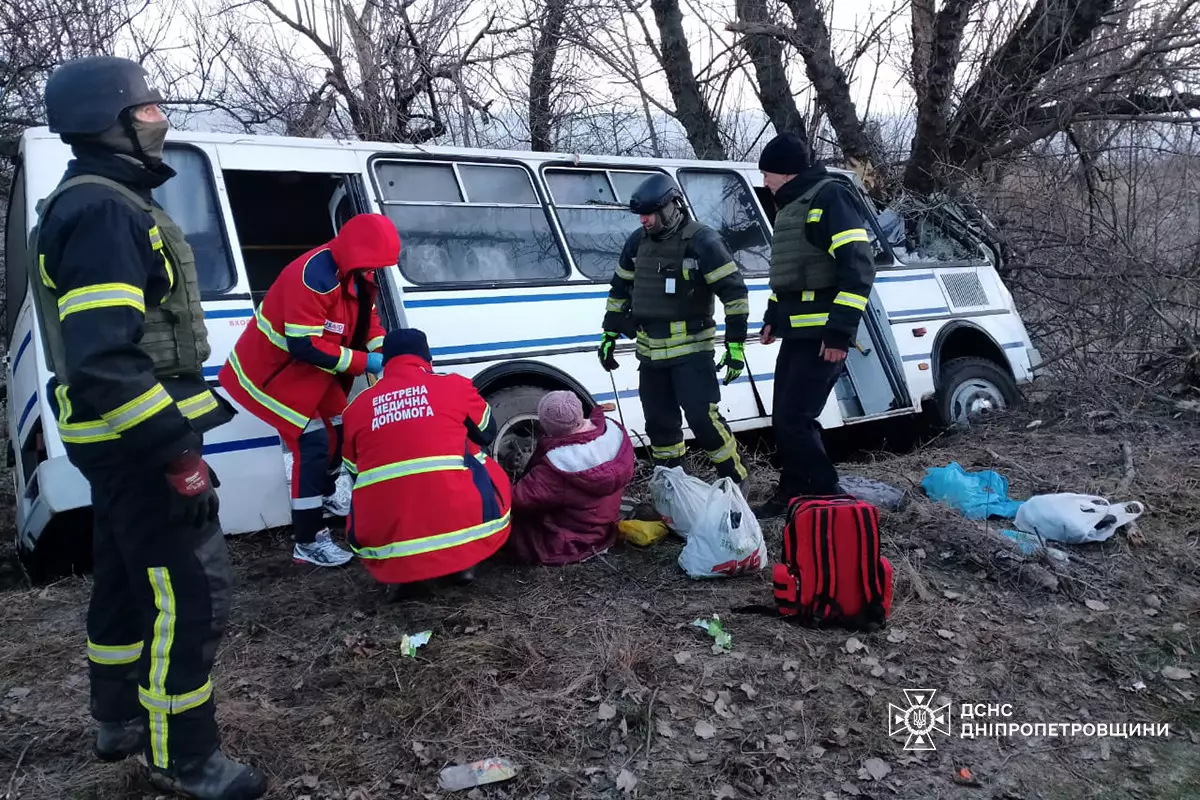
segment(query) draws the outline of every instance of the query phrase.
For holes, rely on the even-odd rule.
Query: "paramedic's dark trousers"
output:
[[[103,469],[80,468],[91,485],[94,516],[94,579],[87,621],[92,717],[103,722],[125,721],[141,716],[148,721],[147,763],[164,768],[181,761],[207,757],[219,745],[210,672],[230,609],[231,573],[224,535],[217,521],[200,530],[177,523],[171,517],[171,490],[161,472],[141,465],[107,466]]]
[[[679,465],[685,452],[682,423],[685,416],[697,443],[706,451],[719,476],[740,482],[747,477],[733,434],[719,412],[720,389],[714,357],[711,353],[699,353],[655,363],[641,362],[639,366],[639,392],[654,462],[667,467]]]
[[[820,354],[821,341],[813,339],[782,339],[776,365],[773,401],[773,426],[781,469],[779,494],[790,498],[799,495],[837,494],[838,490],[838,474],[824,447],[818,419],[844,367],[844,362],[832,363],[825,361]]]
[[[335,491],[337,476],[341,468],[341,458],[343,430],[340,415],[328,419],[314,418],[297,438],[286,434],[282,437],[293,457],[291,488],[293,541],[300,544],[312,544],[317,534],[323,527],[324,511],[324,499]]]

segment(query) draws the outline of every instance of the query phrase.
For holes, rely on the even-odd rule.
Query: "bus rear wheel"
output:
[[[550,390],[542,387],[527,385],[519,385],[501,389],[486,396],[497,427],[497,436],[491,447],[491,454],[512,479],[516,480],[523,474],[541,433],[537,418],[537,407],[540,401]]]

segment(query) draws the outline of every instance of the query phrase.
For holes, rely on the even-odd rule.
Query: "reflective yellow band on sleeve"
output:
[[[711,285],[725,278],[733,275],[738,272],[738,266],[733,262],[727,262],[727,263],[704,274],[705,282]]]
[[[773,292],[769,294],[768,301],[771,302],[777,302],[778,300],[777,295]]]
[[[733,300],[724,304],[724,311],[726,316],[741,315],[748,315],[749,311],[749,302],[747,298]]]
[[[285,336],[292,337],[301,337],[322,336],[324,332],[324,327],[320,325],[303,325],[291,323],[285,323],[284,328]]]
[[[485,403],[484,411],[481,420],[477,425],[477,426],[481,432],[487,428],[491,420],[491,406]]]
[[[43,254],[39,254],[39,271],[43,285],[51,289],[57,289],[56,285],[53,280],[49,277],[45,267],[45,257]]]
[[[823,209],[818,208],[814,208],[809,210],[807,215],[806,222],[811,223],[816,223],[821,220],[823,213]]]
[[[791,327],[795,328],[804,327],[817,327],[825,325],[828,320],[828,313],[819,313],[817,314],[803,314],[790,316],[789,320]]]
[[[145,308],[143,292],[133,285],[121,283],[103,283],[79,288],[69,291],[58,300],[60,322],[71,314],[87,310],[125,306],[144,314]]]
[[[833,236],[831,242],[828,252],[832,255],[836,249],[846,244],[857,242],[869,243],[869,239],[866,230],[862,228],[856,228],[843,231]]]
[[[140,395],[112,411],[100,414],[113,432],[120,433],[133,427],[145,421],[173,404],[172,398],[159,383]]]
[[[382,347],[384,340],[384,336],[378,336],[369,340],[367,344],[367,349],[370,353]]]
[[[343,347],[338,361],[334,368],[335,372],[341,373],[346,371],[350,368],[353,356],[353,351],[347,348]]]
[[[618,278],[628,281],[633,281],[635,276],[635,272],[618,266],[615,271]]]
[[[607,301],[606,306],[606,312],[612,312],[619,313],[624,311],[628,305],[629,301],[626,299],[614,298],[610,297]]]
[[[842,305],[850,307],[860,311],[865,310],[868,302],[868,298],[862,295],[855,294],[850,292],[842,291],[837,295],[833,301],[834,304]]]
[[[145,642],[140,641],[125,645],[98,645],[89,639],[87,643],[87,657],[93,663],[101,665],[125,665],[135,663],[140,659]]]

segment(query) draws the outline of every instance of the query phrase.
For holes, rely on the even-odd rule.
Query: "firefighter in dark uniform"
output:
[[[157,104],[164,100],[137,62],[111,57],[90,57],[65,63],[52,74],[44,89],[49,128],[71,146],[74,156],[56,189],[39,205],[40,221],[31,238],[29,273],[46,361],[53,373],[47,389],[69,459],[89,481],[94,519],[94,577],[87,622],[92,715],[100,724],[94,752],[103,761],[117,761],[144,751],[154,787],[197,798],[257,798],[266,791],[263,774],[227,758],[219,748],[210,670],[230,609],[231,571],[218,513],[217,478],[202,458],[202,434],[233,419],[234,408],[211,391],[201,374],[209,350],[193,254],[180,228],[151,198],[151,191],[176,174],[161,160],[168,122]]]
[[[719,476],[728,477],[741,486],[747,475],[732,432],[719,413],[720,388],[717,375],[719,367],[726,366],[725,386],[737,379],[745,368],[744,343],[747,335],[748,295],[740,269],[717,231],[688,217],[678,185],[664,174],[647,177],[630,198],[630,210],[640,216],[641,228],[631,234],[624,245],[609,291],[599,357],[606,371],[616,370],[615,347],[622,334],[635,339],[639,370],[639,391],[654,463],[669,467],[681,464],[685,449],[680,408],[699,445],[705,449]],[[717,331],[714,317],[714,296],[721,298],[725,313],[725,352],[719,364],[713,364]]]
[[[760,519],[785,514],[790,498],[800,495],[826,495],[839,493],[838,473],[823,447],[818,419],[841,373],[868,301],[874,278],[874,263],[863,214],[856,205],[850,189],[812,161],[805,138],[785,132],[766,144],[759,162],[766,187],[773,192],[777,210],[773,233],[769,300],[759,341],[766,344],[782,339],[775,372],[773,424],[781,466],[780,483],[770,500],[753,510]]]

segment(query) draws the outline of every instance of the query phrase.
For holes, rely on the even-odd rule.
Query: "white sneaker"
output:
[[[332,539],[328,528],[318,533],[315,541],[310,544],[295,543],[293,553],[293,559],[298,562],[306,562],[322,567],[336,567],[344,565],[353,558],[353,554],[339,547]]]
[[[351,505],[352,485],[349,475],[343,471],[336,479],[335,490],[332,495],[323,498],[323,508],[326,514],[343,518],[349,515]]]

